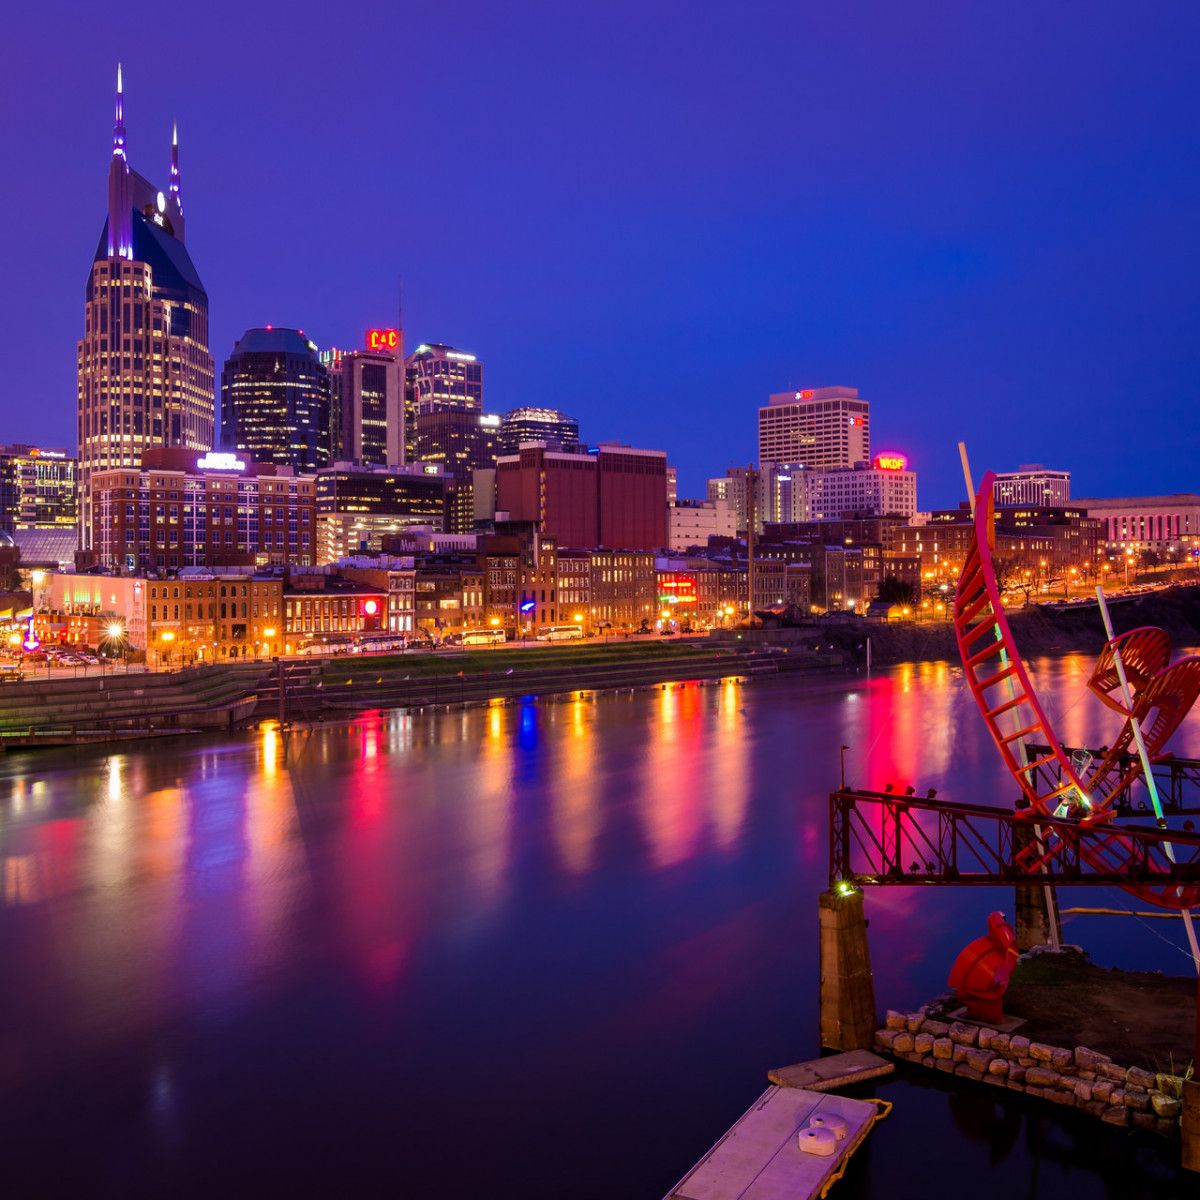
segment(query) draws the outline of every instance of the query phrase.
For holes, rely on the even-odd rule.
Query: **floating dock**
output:
[[[891,1109],[885,1102],[831,1095],[807,1089],[772,1085],[667,1196],[665,1200],[817,1200],[843,1172],[847,1163],[874,1123]],[[833,1153],[825,1156],[802,1151],[799,1144],[801,1133],[812,1126],[814,1117],[824,1118],[821,1124],[844,1122],[844,1134]]]

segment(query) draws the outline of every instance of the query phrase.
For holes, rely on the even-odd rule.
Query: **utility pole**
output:
[[[746,494],[747,529],[747,557],[748,613],[748,627],[752,629],[754,625],[755,601],[754,560],[757,489],[758,473],[751,464],[747,469],[745,480]]]

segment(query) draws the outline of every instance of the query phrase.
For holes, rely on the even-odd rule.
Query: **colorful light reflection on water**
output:
[[[0,953],[0,1101],[8,1118],[0,1165],[31,1194],[314,1194],[659,1196],[761,1089],[764,1069],[815,1052],[815,896],[824,883],[826,798],[845,742],[850,784],[936,787],[944,796],[1004,801],[1003,774],[953,666],[936,663],[901,667],[871,678],[696,684],[420,713],[377,711],[349,724],[93,753],[10,756],[0,762]],[[930,1196],[925,1152],[906,1143],[906,1128],[964,1128],[952,1151],[968,1170],[997,1164],[978,1195],[1139,1195],[1141,1175],[1121,1174],[1117,1193],[1101,1177],[1132,1156],[1124,1140],[1002,1101],[894,1084],[899,1110],[842,1186],[846,1196]],[[868,900],[881,1003],[914,1004],[940,988],[950,960],[1004,895],[885,889]],[[1088,663],[1070,657],[1034,667],[1064,737],[1084,741],[1107,711],[1079,696]],[[1182,970],[1182,951],[1132,923],[1071,927],[1103,959]],[[1160,1200],[1175,1184],[1138,1148]],[[1200,754],[1195,722],[1177,748]]]

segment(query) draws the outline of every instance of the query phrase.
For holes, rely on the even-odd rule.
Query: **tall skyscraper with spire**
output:
[[[208,297],[185,245],[177,128],[173,129],[168,186],[165,194],[128,165],[121,69],[118,65],[114,132],[108,182],[108,215],[91,268],[86,291],[84,335],[77,348],[80,511],[81,546],[90,548],[93,524],[91,477],[96,470],[139,465],[143,450],[175,446],[207,452],[214,444],[214,364],[209,350]]]

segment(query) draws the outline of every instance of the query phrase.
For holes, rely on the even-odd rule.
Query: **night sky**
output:
[[[393,323],[402,275],[408,342],[442,340],[483,357],[488,410],[528,403],[561,407],[580,419],[585,436],[665,449],[680,470],[681,495],[702,494],[704,478],[755,455],[756,409],[772,391],[833,384],[856,385],[873,406],[874,448],[906,451],[919,474],[921,507],[956,503],[962,494],[954,441],[966,438],[977,472],[1037,461],[1074,471],[1076,495],[1197,489],[1200,265],[1200,7],[1193,3],[883,4],[335,4],[296,0],[289,4],[23,5],[6,9],[0,74],[6,166],[0,213],[6,241],[1,439],[75,445],[75,355],[88,268],[104,218],[115,65],[123,61],[131,164],[165,184],[171,119],[179,119],[188,244],[209,293],[216,370],[246,326],[298,325],[321,346],[355,347],[367,325]]]

